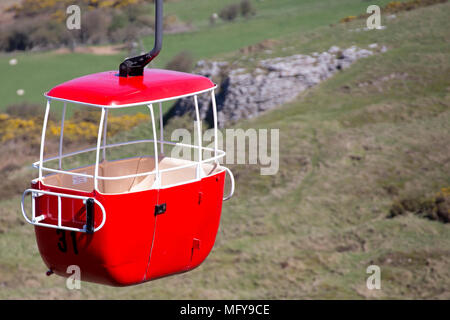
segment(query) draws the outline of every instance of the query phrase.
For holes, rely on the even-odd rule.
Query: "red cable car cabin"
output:
[[[50,271],[62,276],[70,276],[66,269],[72,264],[80,267],[82,280],[117,286],[126,286],[190,270],[202,263],[213,247],[219,226],[226,171],[231,175],[233,193],[234,183],[231,172],[217,162],[226,154],[217,148],[217,114],[215,104],[214,85],[208,78],[172,71],[146,69],[143,76],[122,78],[114,71],[90,75],[67,82],[52,89],[46,96],[48,100],[45,116],[40,156],[40,160],[33,165],[39,169],[39,178],[33,181],[31,188],[25,191],[22,201],[22,208],[25,219],[35,226],[36,239],[41,256]],[[197,146],[178,144],[162,140],[162,118],[160,118],[161,139],[157,138],[153,105],[159,104],[161,112],[161,102],[191,96],[195,104],[197,120],[199,116],[197,94],[211,93],[215,128],[215,149],[203,147],[200,138]],[[67,103],[97,107],[102,109],[96,148],[83,150],[63,155],[61,147],[58,157],[43,159],[46,127],[51,104],[55,100],[64,101],[63,122]],[[127,107],[145,105],[149,108],[153,129],[153,139],[126,142],[110,145],[106,144],[106,133],[108,110]],[[155,156],[141,156],[108,162],[104,157],[106,149],[124,145],[142,143],[152,143]],[[60,164],[62,159],[91,151],[96,151],[96,163],[89,166],[69,170],[53,169],[45,166],[46,162],[58,160]],[[197,162],[165,156],[162,150],[165,144],[180,145],[198,150]],[[30,219],[24,208],[24,198],[28,193],[32,196],[32,210]],[[203,159],[204,150],[213,153],[212,157]],[[62,124],[60,143],[64,140]]]
[[[156,0],[155,48],[147,54],[125,60],[118,70],[90,75],[69,81],[54,88],[46,94],[47,104],[44,120],[39,161],[33,165],[39,169],[39,178],[32,181],[31,188],[25,191],[22,198],[22,212],[27,222],[34,225],[37,243],[41,255],[49,271],[65,277],[69,276],[68,267],[75,264],[80,268],[81,280],[116,286],[127,286],[190,270],[201,264],[213,248],[218,229],[223,201],[229,199],[234,191],[234,179],[230,170],[220,165],[219,160],[226,154],[218,149],[217,132],[217,114],[214,91],[216,86],[207,78],[186,73],[144,68],[161,51],[162,39],[162,0]],[[211,97],[214,123],[214,148],[203,147],[200,138],[197,146],[163,141],[162,102],[191,97],[195,105],[196,120],[200,123],[197,95],[209,93]],[[62,152],[64,125],[67,104],[100,108],[101,112],[96,147],[66,154]],[[147,105],[152,123],[152,139],[106,144],[108,110]],[[54,158],[44,159],[45,136],[51,104],[55,101],[63,101],[59,155]],[[151,144],[154,154],[110,161],[106,160],[106,150],[130,144]],[[95,164],[62,171],[62,160],[89,152],[95,152]],[[197,156],[197,162],[164,155],[164,145],[176,145],[193,148]],[[153,105],[159,105],[160,125],[160,138],[157,137]],[[231,179],[231,194],[223,199],[224,185],[227,171]],[[26,212],[24,202],[26,195],[31,195],[31,213]],[[58,168],[50,168],[47,162],[58,161]],[[197,135],[201,137],[201,128],[197,125]],[[202,158],[205,152],[212,154],[209,158]]]

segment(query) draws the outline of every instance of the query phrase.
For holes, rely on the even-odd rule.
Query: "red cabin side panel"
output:
[[[166,204],[166,212],[157,216],[156,219],[154,242],[151,254],[149,267],[147,273],[146,280],[150,280],[185,271],[188,267],[191,255],[193,232],[195,225],[195,219],[194,217],[200,209],[199,201],[200,181],[159,190],[159,204]]]
[[[180,186],[160,190],[159,197],[159,204],[166,203],[166,213],[157,216],[154,243],[146,279],[149,280],[187,271],[199,265],[208,255],[213,248],[219,225],[222,205],[225,171],[214,176],[206,177],[200,181]]]
[[[190,270],[201,264],[210,253],[214,245],[219,226],[222,207],[225,176],[224,171],[199,181],[164,189],[114,195],[108,195],[80,192],[37,184],[32,188],[49,191],[91,197],[102,203],[106,212],[106,222],[102,229],[91,235],[85,233],[66,231],[42,227],[35,227],[37,243],[41,255],[47,267],[60,276],[68,277],[67,269],[71,264],[81,267],[81,280],[116,286],[127,286]],[[62,225],[80,228],[85,224],[85,212],[82,200],[64,199],[62,204],[63,210]],[[36,202],[36,215],[45,214],[49,216],[43,222],[57,225],[57,196],[40,196]],[[95,227],[100,225],[102,217],[100,208],[95,205]],[[166,204],[166,212],[155,216],[155,206],[157,204]]]

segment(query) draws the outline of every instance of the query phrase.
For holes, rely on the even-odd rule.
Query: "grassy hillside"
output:
[[[160,56],[155,61],[155,66],[163,67],[176,55],[184,50],[191,52],[195,59],[201,59],[234,51],[245,46],[259,42],[267,38],[277,37],[308,30],[333,23],[346,16],[359,14],[365,12],[366,3],[360,0],[333,1],[329,0],[316,1],[312,0],[276,0],[254,1],[256,9],[256,15],[249,19],[240,18],[233,22],[220,22],[214,27],[209,27],[209,18],[212,13],[217,12],[228,4],[238,2],[238,0],[189,0],[189,10],[186,10],[186,1],[168,2],[165,6],[165,14],[174,14],[184,21],[192,21],[196,31],[179,34],[165,35],[163,50]],[[127,53],[109,56],[97,56],[89,54],[58,54],[49,52],[28,54],[22,53],[0,54],[0,72],[3,76],[0,88],[0,111],[11,104],[24,101],[44,104],[43,93],[59,83],[90,73],[116,69]],[[145,46],[149,51],[153,45],[153,37],[146,37],[144,41]],[[13,58],[17,58],[19,62],[16,66],[10,66],[8,62]],[[25,90],[25,95],[19,97],[16,93],[19,88]],[[389,1],[373,1],[381,5]]]
[[[450,46],[449,23],[450,3],[399,13],[396,19],[383,21],[386,30],[362,32],[351,31],[363,26],[364,21],[358,20],[345,25],[315,27],[309,31],[295,30],[284,36],[270,35],[279,39],[281,49],[272,56],[327,50],[332,44],[344,47],[354,44],[364,47],[371,43],[386,45],[389,52],[364,59],[288,104],[251,121],[243,121],[234,126],[244,128],[280,128],[280,172],[275,176],[260,176],[257,166],[236,166],[232,168],[237,178],[236,197],[224,205],[223,216],[215,248],[204,264],[192,272],[132,287],[117,289],[83,282],[81,291],[70,291],[65,288],[65,279],[45,276],[45,268],[37,251],[32,228],[23,224],[18,208],[19,196],[0,201],[0,298],[44,298],[203,299],[263,299],[270,298],[285,299],[408,298],[450,299],[450,226],[409,213],[392,219],[387,218],[393,203],[409,198],[430,199],[443,188],[450,186],[450,91]],[[366,290],[366,267],[372,264],[381,266],[381,291]],[[245,64],[248,58],[233,52],[219,56]],[[126,135],[140,136],[147,130],[141,127]],[[25,168],[16,173],[20,179],[29,174]],[[307,15],[315,11],[311,8],[302,12]],[[353,14],[349,11],[340,13],[340,17]],[[253,57],[270,56],[260,52]],[[354,1],[362,6],[367,2]]]

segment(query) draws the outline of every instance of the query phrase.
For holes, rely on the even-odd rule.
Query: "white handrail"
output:
[[[143,139],[139,140],[110,144],[105,146],[101,146],[101,149],[108,148],[120,147],[120,146],[136,144],[143,143],[154,143],[154,139]],[[82,150],[76,151],[62,155],[62,158],[73,156],[97,150],[96,146]],[[199,148],[198,146],[168,141],[162,141],[158,140],[157,143],[164,144],[172,145],[182,147]],[[59,159],[60,157],[57,156],[44,159],[43,163]],[[202,147],[203,150],[208,151],[215,151],[212,148]],[[33,165],[33,167],[38,168],[39,161],[36,161]],[[222,156],[225,156],[225,152],[219,149],[218,152],[223,152]]]
[[[223,198],[223,201],[227,201],[227,200],[231,199],[234,194],[235,190],[235,181],[234,176],[232,172],[229,168],[225,167],[224,167],[226,171],[230,176],[231,182],[231,189],[229,195]]]
[[[97,176],[97,180],[118,180],[146,176],[158,173],[155,169],[154,171],[124,176],[111,177]],[[95,176],[87,174],[70,172],[71,171],[65,171],[54,169],[49,168],[42,166],[42,170],[47,172],[60,173],[75,176],[90,178],[95,178]],[[166,169],[159,170],[160,173],[163,173],[187,168],[192,167],[198,165],[198,162],[188,164]],[[201,164],[216,161],[226,155],[225,151],[218,150],[219,155],[206,159],[204,159],[200,162]],[[130,144],[133,144],[141,142],[154,142],[154,139],[150,140],[145,140],[133,141],[124,143],[120,143],[113,145],[108,145],[105,147],[111,147]],[[190,145],[186,144],[163,141],[162,143],[185,147],[189,147],[199,149],[199,147],[194,145]],[[91,148],[76,152],[78,154],[85,152],[93,151],[98,148]],[[57,159],[59,157],[55,157],[44,160],[44,163],[50,161]],[[202,150],[210,151],[214,151],[213,149],[205,147],[201,147]],[[35,167],[40,168],[39,163],[40,162],[36,162],[32,165]],[[70,156],[70,154],[62,156],[64,157]]]
[[[136,174],[121,176],[111,177],[97,176],[97,180],[119,180],[123,179],[139,177],[157,174],[157,170],[152,170],[154,171]],[[92,175],[84,174],[80,173],[76,173],[68,171],[65,171],[43,167],[42,166],[42,170],[45,171],[64,174],[89,178],[96,178]],[[187,168],[196,166],[199,164],[196,162],[194,163],[190,163],[185,165],[159,170],[160,173],[163,173]],[[217,160],[217,157],[213,157],[215,158],[205,159],[200,163],[206,163],[211,162]]]
[[[61,198],[68,198],[84,200],[93,199],[98,206],[101,210],[103,215],[101,224],[93,230],[96,232],[100,230],[104,225],[106,221],[106,214],[105,209],[101,203],[97,200],[91,197],[73,195],[53,192],[34,189],[28,189],[23,192],[21,203],[21,207],[22,213],[26,221],[30,224],[38,226],[71,231],[82,232],[86,232],[86,226],[82,229],[63,226],[61,220],[62,220],[61,215],[62,208],[61,207]],[[45,214],[35,218],[35,198],[44,194],[45,195],[58,196],[58,225],[49,224],[39,222],[46,218]],[[24,204],[25,196],[31,193],[32,195],[32,219],[30,220],[25,209]]]

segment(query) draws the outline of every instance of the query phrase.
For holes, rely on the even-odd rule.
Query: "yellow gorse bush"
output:
[[[17,137],[18,133],[27,132],[34,133],[35,128],[37,128],[36,124],[34,119],[29,119],[11,118],[5,114],[0,114],[0,133],[1,141],[4,142],[13,139]]]
[[[348,16],[340,20],[341,23],[344,23],[349,22],[357,18],[356,16]]]
[[[0,114],[0,141],[3,142],[16,139],[28,139],[40,135],[42,123],[38,118],[25,119],[12,117],[6,114]],[[98,124],[93,122],[74,120],[66,120],[64,126],[64,139],[73,142],[77,141],[96,140],[98,132]],[[149,120],[149,116],[141,113],[138,113],[133,115],[111,116],[108,117],[108,136],[112,136],[123,130],[129,130],[142,123]],[[49,120],[48,125],[47,135],[51,137],[56,137],[60,135],[60,123]]]
[[[446,197],[450,197],[450,187],[443,187],[445,188],[441,188],[441,194]]]
[[[387,9],[387,10],[400,8],[402,5],[403,4],[399,1],[394,1],[389,3],[388,3],[385,8]]]
[[[122,130],[128,130],[144,122],[149,120],[149,116],[145,114],[141,113],[138,113],[134,115],[124,115],[120,117],[108,117],[108,136],[111,136]]]

